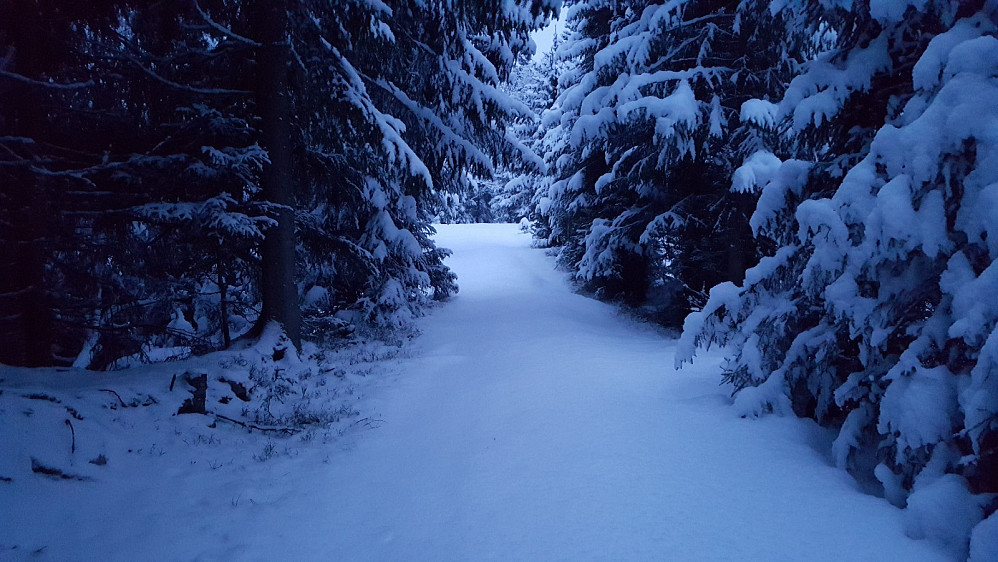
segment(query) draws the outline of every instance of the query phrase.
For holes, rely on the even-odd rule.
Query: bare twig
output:
[[[301,429],[296,428],[278,427],[265,427],[250,423],[244,422],[210,411],[206,413],[214,416],[218,419],[232,423],[248,429],[253,429],[266,432],[285,433],[283,434],[292,435],[301,432]]]
[[[120,405],[123,407],[128,407],[121,397],[116,391],[109,389],[99,389],[100,391],[105,392],[111,393],[115,395],[119,401]]]

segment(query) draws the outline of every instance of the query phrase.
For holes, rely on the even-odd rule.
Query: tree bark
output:
[[[257,329],[262,330],[263,326],[272,321],[279,322],[296,347],[300,348],[301,317],[296,283],[295,186],[292,151],[291,103],[289,91],[289,69],[291,54],[288,33],[288,0],[256,0],[251,8],[256,39],[262,44],[258,49],[257,67],[256,106],[260,118],[261,144],[269,156],[269,163],[264,166],[261,177],[262,196],[265,200],[280,207],[276,214],[278,224],[267,231],[262,247],[262,310]]]

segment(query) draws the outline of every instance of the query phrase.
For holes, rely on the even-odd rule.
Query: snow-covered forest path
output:
[[[717,362],[703,361],[676,374],[673,369],[673,345],[659,333],[617,315],[613,307],[572,293],[561,272],[512,225],[442,226],[437,242],[455,251],[449,262],[460,278],[461,294],[424,320],[417,359],[405,361],[405,374],[376,400],[384,425],[361,436],[353,450],[335,456],[321,469],[322,482],[309,483],[313,506],[286,515],[296,521],[276,535],[269,518],[247,535],[260,544],[245,551],[265,558],[290,547],[292,556],[350,560],[725,560],[926,560],[943,558],[929,544],[904,537],[900,512],[881,499],[860,494],[848,475],[830,466],[823,453],[825,433],[803,421],[770,417],[750,421],[736,417],[719,382]]]
[[[372,430],[353,429],[334,439],[272,438],[191,415],[174,416],[175,406],[108,409],[107,387],[132,396],[158,395],[167,405],[170,370],[212,365],[231,355],[149,366],[136,371],[79,377],[53,371],[38,384],[84,410],[72,429],[63,403],[31,399],[30,388],[39,374],[21,375],[9,369],[2,375],[18,381],[0,402],[0,451],[13,451],[0,462],[0,494],[0,560],[737,560],[944,560],[930,543],[905,537],[901,512],[882,499],[861,494],[849,475],[829,465],[827,433],[808,421],[775,417],[739,419],[719,383],[719,356],[710,354],[677,374],[673,368],[674,343],[660,332],[618,314],[613,307],[573,293],[562,272],[513,225],[442,226],[437,241],[455,252],[449,263],[460,277],[461,293],[422,320],[423,333],[403,355],[364,364],[371,376],[354,375],[329,385],[340,389],[356,382],[360,419],[381,418]],[[93,478],[71,481],[27,473],[28,454],[65,468]],[[95,451],[107,452],[106,467],[87,463]]]

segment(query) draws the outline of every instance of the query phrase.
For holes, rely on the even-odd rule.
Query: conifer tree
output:
[[[510,132],[539,159],[532,166],[513,168],[505,167],[491,191],[492,197],[490,205],[497,218],[506,222],[518,222],[523,218],[534,219],[535,196],[540,188],[549,184],[546,166],[539,158],[547,152],[544,140],[546,130],[541,122],[541,117],[553,104],[556,96],[558,76],[562,68],[555,54],[560,42],[556,36],[549,52],[536,54],[532,60],[521,62],[513,71],[504,89],[511,95],[522,101],[531,110],[531,114],[518,118],[511,126]]]
[[[755,251],[748,234],[747,217],[752,195],[730,191],[727,179],[751,142],[732,142],[732,131],[740,130],[739,107],[750,91],[765,94],[774,87],[768,73],[781,55],[772,48],[756,48],[756,35],[769,22],[748,18],[724,2],[588,2],[572,3],[567,15],[574,32],[562,52],[578,66],[564,75],[556,113],[545,117],[554,130],[549,163],[555,178],[541,204],[550,226],[548,243],[564,245],[560,258],[584,285],[598,295],[648,307],[666,323],[675,324],[691,307],[704,302],[706,289],[723,279],[739,279]]]
[[[994,120],[996,39],[994,12],[986,4],[868,3],[850,8],[793,4],[803,42],[826,32],[827,42],[790,83],[780,102],[758,113],[786,124],[798,143],[797,159],[780,160],[771,154],[748,159],[735,178],[763,188],[751,225],[758,236],[772,242],[774,249],[748,273],[743,285],[723,284],[712,289],[707,306],[687,319],[678,360],[692,359],[696,344],[725,343],[731,351],[725,375],[736,391],[736,403],[747,415],[775,409],[813,418],[840,431],[832,449],[836,463],[863,478],[878,479],[888,500],[909,507],[908,530],[914,537],[924,533],[919,522],[948,517],[935,497],[973,512],[984,503],[970,494],[995,492],[997,400],[992,381],[996,379],[991,347],[998,315],[974,295],[993,290],[994,253],[988,203],[993,178],[993,144],[981,126]],[[940,539],[965,554],[973,520],[954,522]]]
[[[471,3],[455,5],[368,2],[244,2],[224,0],[145,4],[122,0],[103,3],[88,11],[13,0],[2,4],[4,57],[0,85],[15,103],[2,103],[4,178],[5,260],[16,273],[2,289],[3,333],[18,344],[2,360],[22,364],[72,363],[99,368],[158,347],[200,352],[225,346],[254,327],[277,320],[297,344],[299,310],[306,309],[308,337],[347,333],[349,323],[391,338],[410,330],[426,301],[456,291],[454,275],[441,263],[447,252],[434,246],[429,223],[434,203],[442,194],[463,194],[475,177],[491,175],[496,162],[513,162],[525,152],[505,131],[507,123],[525,110],[498,89],[519,53],[529,46],[528,32],[544,23],[556,6],[553,2],[524,0],[493,9]]]

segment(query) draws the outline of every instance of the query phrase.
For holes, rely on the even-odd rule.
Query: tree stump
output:
[[[184,401],[176,414],[206,414],[207,373],[195,376],[190,373],[184,373],[184,379],[192,388],[191,392],[192,396]]]

